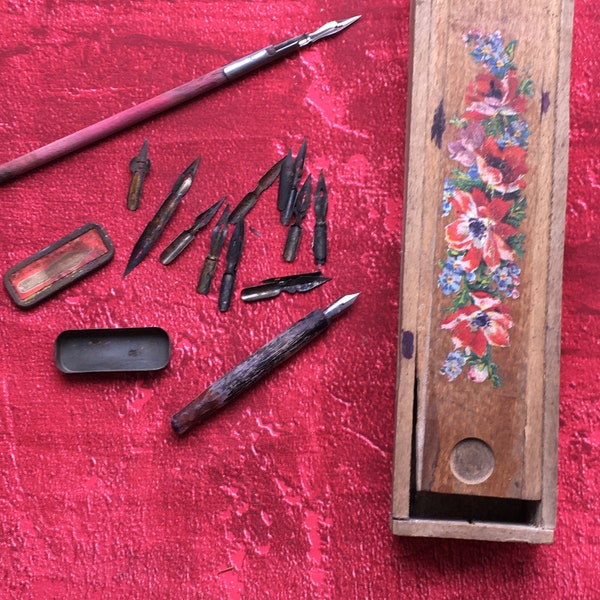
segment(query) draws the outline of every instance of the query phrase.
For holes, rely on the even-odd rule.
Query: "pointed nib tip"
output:
[[[339,21],[340,26],[344,28],[349,26],[361,18],[362,15],[357,15],[344,20]]]
[[[335,302],[328,307],[323,311],[327,318],[331,319],[337,316],[347,310],[356,300],[360,293],[346,295],[340,298]]]
[[[361,14],[347,19],[336,21],[332,21],[327,23],[312,33],[307,35],[305,41],[300,43],[301,47],[305,45],[314,43],[322,39],[336,34],[342,31],[351,25],[361,17]]]
[[[194,174],[195,174],[198,168],[200,160],[200,158],[198,158],[187,168]]]

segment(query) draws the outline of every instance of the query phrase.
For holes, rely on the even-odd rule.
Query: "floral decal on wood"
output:
[[[492,356],[492,348],[509,346],[509,331],[514,325],[507,301],[513,301],[519,298],[520,269],[519,260],[523,257],[525,236],[518,228],[526,215],[527,202],[524,194],[529,128],[522,116],[533,93],[533,82],[527,74],[519,76],[513,60],[517,44],[516,40],[504,45],[501,33],[483,34],[478,31],[471,31],[462,37],[480,71],[469,85],[465,98],[466,109],[461,117],[454,117],[451,122],[458,130],[457,138],[448,145],[449,157],[459,164],[444,181],[442,216],[450,222],[445,226],[446,256],[439,263],[438,288],[453,301],[445,310],[448,314],[442,321],[441,328],[450,332],[453,346],[442,365],[441,373],[453,382],[464,370],[469,380],[476,382],[490,381],[495,386],[502,385],[502,380]]]

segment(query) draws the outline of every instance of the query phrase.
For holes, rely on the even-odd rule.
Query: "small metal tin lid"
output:
[[[171,352],[170,340],[166,331],[158,327],[138,328],[66,330],[60,333],[55,342],[55,363],[58,369],[64,373],[118,372],[153,371],[162,369],[169,363]]]

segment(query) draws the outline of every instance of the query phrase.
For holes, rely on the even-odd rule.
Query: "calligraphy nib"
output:
[[[162,233],[168,222],[186,194],[189,190],[191,186],[199,164],[199,159],[196,159],[192,164],[185,169],[177,179],[171,191],[142,233],[133,250],[123,276],[124,277],[134,269],[148,254]]]
[[[314,32],[307,34],[305,39],[300,41],[300,47],[313,43],[322,39],[336,34],[342,31],[351,25],[361,17],[361,15],[342,20],[329,22],[322,26]]]
[[[361,292],[357,293],[346,295],[342,297],[326,308],[323,312],[327,318],[331,320],[347,310],[356,300]]]

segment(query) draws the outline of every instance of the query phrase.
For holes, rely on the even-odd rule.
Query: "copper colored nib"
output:
[[[127,208],[133,211],[137,210],[140,201],[143,185],[147,174],[152,164],[148,158],[148,140],[145,139],[141,149],[139,155],[131,159],[129,166],[132,176],[130,183],[127,201]]]

